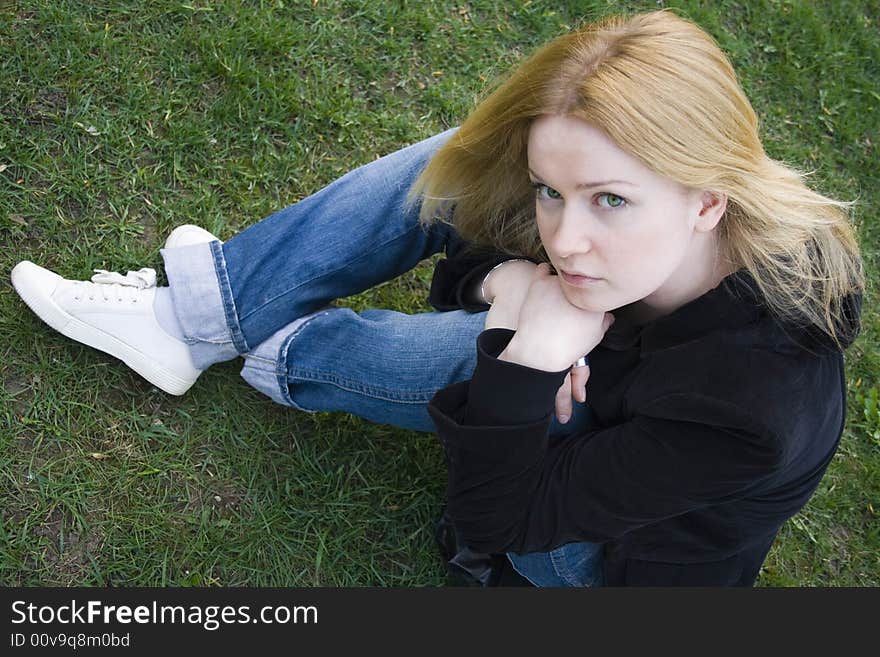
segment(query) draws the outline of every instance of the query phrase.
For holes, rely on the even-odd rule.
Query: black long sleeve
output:
[[[448,457],[447,511],[465,543],[478,552],[545,552],[567,543],[585,541],[604,543],[605,581],[612,585],[747,585],[753,582],[780,526],[804,506],[817,487],[838,446],[845,420],[846,385],[841,347],[829,339],[781,322],[768,312],[747,272],[738,272],[702,297],[645,326],[629,325],[619,318],[593,352],[586,397],[593,421],[578,433],[550,434],[555,395],[565,373],[544,372],[497,359],[514,333],[501,329],[485,331],[477,338],[477,364],[472,378],[438,391],[427,408]],[[854,330],[841,333],[844,346]]]
[[[659,397],[624,423],[552,442],[548,435],[555,395],[567,372],[545,372],[496,359],[514,333],[501,328],[482,332],[478,339],[478,364],[472,379],[438,391],[428,408],[447,453],[449,466],[448,511],[470,547],[485,552],[515,552],[544,551],[568,542],[585,540],[605,542],[640,528],[743,493],[774,472],[781,457],[778,445],[749,413],[722,399],[699,395]]]

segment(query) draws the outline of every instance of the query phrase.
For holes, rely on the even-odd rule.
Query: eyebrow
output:
[[[577,183],[575,189],[579,190],[605,186],[615,184],[621,184],[638,187],[638,185],[629,181],[619,180],[605,180],[601,181]],[[529,173],[535,178],[542,180],[545,178],[536,173],[530,168],[528,168]]]

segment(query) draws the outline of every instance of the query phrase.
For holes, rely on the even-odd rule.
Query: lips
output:
[[[602,281],[603,279],[597,277],[593,277],[579,272],[571,272],[559,269],[559,273],[563,280],[573,286],[583,286],[593,284]]]
[[[599,277],[592,276],[586,273],[576,271],[566,270],[559,270],[562,272],[570,276],[574,276],[579,277],[594,279],[598,280]]]

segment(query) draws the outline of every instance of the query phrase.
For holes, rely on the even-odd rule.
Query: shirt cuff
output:
[[[568,369],[557,372],[548,372],[497,359],[515,334],[513,330],[497,328],[483,331],[477,338],[477,365],[469,387],[468,403],[463,424],[470,425],[490,426],[528,424],[546,418],[553,411],[556,393],[563,382]]]
[[[476,297],[475,292],[486,275],[497,265],[512,259],[526,259],[520,256],[496,253],[483,253],[478,251],[470,255],[463,255],[438,261],[435,267],[428,300],[432,307],[439,311],[462,309],[470,313],[487,311],[491,305]]]

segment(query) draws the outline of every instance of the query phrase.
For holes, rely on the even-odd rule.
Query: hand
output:
[[[600,341],[614,320],[610,313],[589,311],[574,306],[565,298],[558,278],[550,273],[549,265],[541,264],[536,268],[517,321],[517,331],[499,358],[537,369],[556,372],[570,368],[572,363],[592,350]]]
[[[483,285],[486,295],[492,304],[485,321],[485,328],[503,328],[516,329],[520,311],[538,266],[526,261],[509,261],[497,268],[488,276]],[[586,385],[590,372],[589,367],[572,367],[565,379],[556,396],[555,405],[556,415],[561,424],[568,422],[572,414],[573,401],[586,402]]]
[[[503,264],[489,274],[483,285],[487,298],[492,304],[487,314],[484,325],[484,329],[501,328],[516,329],[521,306],[524,301],[537,266],[533,263],[521,260],[511,260]]]
[[[555,413],[557,418],[560,423],[565,424],[570,420],[573,408],[572,399],[582,403],[586,401],[586,384],[589,378],[590,372],[589,366],[572,367],[558,391],[555,400]]]

